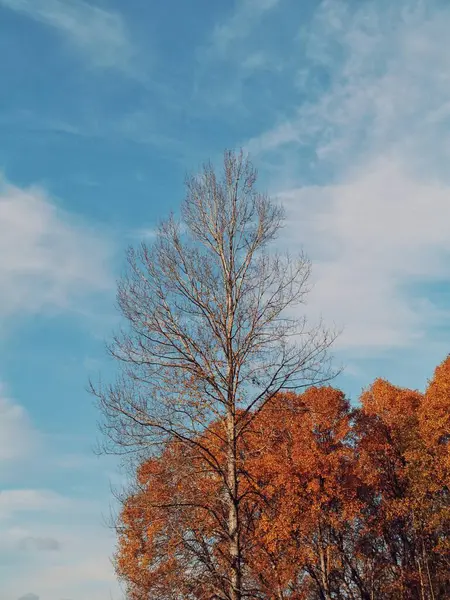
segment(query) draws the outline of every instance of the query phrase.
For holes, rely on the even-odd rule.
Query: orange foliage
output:
[[[296,598],[311,597],[314,588],[330,593],[333,580],[341,566],[332,532],[339,532],[348,520],[353,519],[359,508],[353,472],[353,450],[350,444],[351,425],[349,405],[340,391],[329,388],[311,388],[302,395],[280,394],[275,403],[262,415],[257,424],[260,440],[266,440],[267,446],[257,443],[258,456],[250,462],[254,473],[262,475],[266,484],[262,486],[269,508],[264,511],[255,528],[256,543],[252,566],[259,576],[267,598],[283,598],[288,589]],[[274,577],[276,577],[278,594],[274,593]]]
[[[426,435],[423,425],[423,414],[428,404],[427,396],[411,390],[398,388],[383,380],[377,380],[362,396],[356,427],[358,440],[357,466],[360,478],[366,485],[369,492],[365,507],[366,524],[361,538],[364,548],[363,558],[372,560],[377,595],[387,599],[426,599],[447,598],[450,584],[442,540],[448,538],[449,528],[444,523],[449,504],[448,488],[443,487],[437,472],[441,467],[437,456],[429,452],[430,436]]]
[[[280,393],[248,426],[240,442],[239,457],[241,536],[245,586],[248,597],[264,600],[444,600],[450,597],[450,491],[450,357],[439,366],[425,394],[397,387],[384,380],[377,380],[362,394],[360,408],[352,410],[343,393],[330,387],[312,388],[302,394]],[[226,598],[227,548],[223,524],[227,513],[221,497],[226,480],[208,457],[225,452],[221,423],[213,423],[199,440],[206,452],[174,441],[160,455],[144,462],[137,471],[136,489],[125,501],[118,525],[117,571],[126,584],[131,600],[155,598],[185,600]]]

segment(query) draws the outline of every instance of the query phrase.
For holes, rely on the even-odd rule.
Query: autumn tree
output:
[[[255,455],[249,455],[249,468],[258,482],[263,500],[260,517],[254,526],[255,546],[252,564],[262,583],[267,598],[301,598],[330,600],[343,597],[348,582],[340,551],[340,540],[348,525],[352,523],[360,508],[354,474],[354,447],[352,443],[351,408],[343,393],[330,387],[312,387],[302,394],[280,394],[269,408],[262,412],[254,427]],[[266,451],[261,451],[258,435],[266,440]]]
[[[128,252],[128,270],[118,287],[118,304],[126,323],[124,331],[115,337],[110,349],[121,371],[115,384],[93,387],[104,417],[105,451],[139,451],[157,456],[173,443],[219,483],[215,502],[193,500],[187,508],[175,498],[164,504],[178,516],[195,505],[198,514],[195,549],[202,548],[202,553],[194,552],[188,542],[182,541],[184,558],[179,564],[179,580],[187,581],[193,576],[210,581],[216,598],[240,600],[252,585],[246,578],[247,555],[243,545],[243,481],[245,477],[238,450],[240,441],[252,422],[282,389],[296,389],[328,380],[332,375],[326,354],[334,336],[320,326],[310,327],[304,317],[297,318],[298,306],[305,302],[311,265],[304,255],[294,258],[277,254],[272,245],[283,224],[283,208],[256,190],[256,172],[245,156],[226,151],[221,175],[208,163],[199,175],[188,178],[180,220],[171,217],[159,226],[154,243]],[[216,535],[221,538],[220,559],[214,553],[216,546],[200,524],[209,518],[216,519]],[[202,434],[212,421],[222,425],[213,433],[214,443],[205,444]],[[221,512],[216,514],[217,501]]]
[[[244,575],[247,597],[267,600],[447,600],[450,587],[449,543],[450,535],[449,454],[450,362],[449,358],[440,365],[424,394],[378,379],[362,393],[359,408],[351,408],[343,393],[331,387],[312,387],[302,393],[280,392],[256,414],[238,440],[241,500],[241,546],[246,557]],[[227,508],[221,501],[222,481],[192,444],[189,448],[172,440],[159,456],[144,461],[138,470],[137,489],[125,499],[119,523],[118,573],[126,580],[132,599],[149,598],[149,590],[159,598],[199,599],[216,597],[214,569],[203,569],[206,556],[224,569],[227,559],[227,537],[221,524],[226,521]],[[203,430],[199,440],[204,447],[226,455],[225,420],[218,420]],[[219,452],[217,435],[224,440]],[[177,498],[177,510],[173,510],[173,498]]]
[[[301,395],[289,395],[279,406],[275,401],[259,418],[262,437],[267,440],[268,451],[258,455],[253,469],[270,501],[254,527],[258,541],[255,545],[255,557],[259,557],[258,573],[264,578],[268,598],[304,598],[310,600],[385,599],[396,600],[445,600],[450,592],[449,548],[450,530],[449,458],[450,454],[450,357],[438,367],[425,393],[397,387],[384,380],[376,380],[360,397],[360,408],[352,411],[342,393],[331,388],[311,388]],[[268,590],[280,590],[271,596]]]
[[[116,558],[116,570],[121,580],[125,582],[130,600],[139,600],[152,597],[161,599],[182,598],[213,598],[222,593],[217,589],[216,572],[222,559],[221,551],[226,543],[223,532],[225,514],[219,497],[220,481],[213,477],[206,461],[193,448],[175,440],[170,442],[159,456],[145,460],[138,468],[133,491],[125,498],[117,526],[119,543]]]
[[[358,509],[351,481],[352,450],[349,444],[350,408],[342,393],[331,388],[312,388],[303,394],[280,393],[253,420],[238,442],[241,470],[245,475],[241,481],[242,545],[247,551],[245,574],[247,595],[253,598],[280,600],[287,598],[335,598],[335,592],[343,582],[335,536]],[[201,540],[209,539],[208,555],[218,562],[222,560],[226,543],[220,523],[225,516],[219,497],[220,481],[213,477],[201,457],[184,449],[182,445],[174,442],[167,445],[160,457],[146,460],[138,469],[136,488],[124,501],[119,523],[118,572],[127,583],[131,597],[141,598],[141,591],[151,590],[158,598],[170,598],[175,589],[182,598],[212,598],[217,591],[209,572],[195,568],[207,558]],[[222,425],[214,422],[202,435],[202,444],[209,447]],[[203,503],[210,507],[207,515],[199,508]],[[179,578],[188,567],[192,576]],[[172,509],[173,498],[177,498],[177,510]]]
[[[357,466],[361,480],[365,482],[366,497],[362,519],[364,526],[361,530],[356,548],[360,566],[375,596],[395,600],[443,600],[448,597],[450,586],[448,564],[449,509],[448,480],[445,469],[448,446],[446,440],[449,430],[444,406],[450,407],[448,382],[449,362],[439,367],[425,395],[415,391],[397,387],[384,380],[378,380],[363,393],[357,423],[358,447]]]
[[[420,473],[420,477],[416,479],[414,493],[424,508],[422,521],[423,525],[421,541],[421,559],[424,566],[427,587],[433,600],[447,597],[450,589],[450,355],[437,368],[425,392],[418,414],[419,428],[423,450],[415,459],[417,466],[414,473]]]

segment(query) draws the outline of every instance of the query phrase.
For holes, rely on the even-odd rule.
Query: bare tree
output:
[[[320,326],[309,327],[305,317],[297,318],[294,308],[304,303],[309,290],[310,262],[302,253],[297,259],[277,254],[272,245],[283,224],[284,210],[255,188],[256,172],[244,154],[227,151],[224,156],[223,174],[219,177],[210,163],[199,174],[186,180],[187,194],[181,209],[181,221],[171,217],[160,225],[154,243],[128,251],[128,272],[118,286],[118,303],[128,327],[112,341],[109,352],[121,364],[121,373],[114,385],[93,388],[104,417],[102,429],[106,435],[105,451],[122,452],[159,448],[174,440],[196,449],[221,481],[226,518],[224,524],[228,548],[227,572],[217,574],[217,599],[238,600],[248,595],[243,578],[245,562],[241,546],[242,527],[240,509],[241,503],[238,443],[251,421],[281,389],[296,389],[329,380],[334,374],[329,364],[328,350],[336,335]],[[201,433],[212,421],[223,422],[223,436],[216,432],[219,453],[202,443]],[[206,563],[212,559],[202,546]]]

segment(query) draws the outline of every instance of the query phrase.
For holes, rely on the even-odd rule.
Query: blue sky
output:
[[[247,0],[223,2],[204,0],[0,0],[0,514],[0,600],[107,600],[121,597],[109,561],[115,541],[105,524],[111,502],[110,485],[122,482],[114,461],[93,456],[97,414],[85,389],[89,375],[114,373],[104,351],[104,341],[119,323],[114,307],[114,289],[126,246],[150,235],[157,220],[180,203],[185,172],[195,170],[204,159],[218,161],[224,147],[245,147],[259,168],[261,185],[284,202],[289,219],[281,242],[292,251],[304,248],[313,260],[315,285],[307,310],[310,317],[345,328],[336,346],[336,360],[348,366],[338,382],[352,399],[377,376],[389,377],[396,384],[422,389],[434,368],[449,353],[450,297],[450,134],[450,8],[445,1],[390,0]]]

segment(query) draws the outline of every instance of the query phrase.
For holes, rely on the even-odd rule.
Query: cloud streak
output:
[[[295,78],[300,92],[308,91],[308,100],[291,108],[289,117],[249,142],[249,146],[254,153],[278,150],[291,143],[312,144],[320,159],[332,161],[345,167],[349,160],[355,160],[355,152],[362,151],[360,160],[375,152],[385,151],[387,147],[396,147],[405,150],[407,145],[430,135],[435,135],[437,126],[449,116],[449,80],[445,74],[450,66],[446,28],[450,19],[450,10],[433,3],[435,10],[429,10],[419,0],[403,0],[397,3],[377,2],[363,2],[355,12],[349,3],[336,0],[326,0],[321,4],[308,28],[301,31],[298,50],[307,57],[306,64],[299,64]],[[318,75],[327,83],[317,84]],[[440,39],[444,47],[435,42]]]
[[[450,23],[450,10],[435,3],[427,7],[419,1],[405,0],[397,3],[365,2],[356,6],[335,0],[325,0],[317,11],[309,29],[301,32],[299,44],[309,60],[299,65],[295,76],[300,91],[311,90],[310,99],[290,108],[290,115],[247,143],[247,147],[254,156],[269,165],[289,165],[272,184],[288,208],[289,238],[293,248],[302,240],[314,261],[316,285],[310,301],[314,311],[344,327],[339,345],[355,355],[362,352],[379,353],[386,349],[434,343],[437,323],[443,328],[450,326],[450,312],[430,294],[430,286],[445,287],[450,277],[450,180],[447,173],[450,146],[447,141],[450,118],[450,41],[447,34]],[[291,158],[308,152],[311,157],[310,167],[316,180],[328,179],[328,184],[304,185],[305,170]],[[291,184],[287,190],[283,181],[287,179]]]
[[[232,44],[245,38],[260,19],[267,13],[278,5],[281,0],[244,0],[237,3],[237,7],[230,17],[223,22],[217,25],[213,31],[211,41],[212,47],[219,56],[225,56],[228,50]]]
[[[92,65],[104,68],[115,68],[123,70],[130,70],[130,63],[134,50],[126,26],[120,14],[97,7],[82,0],[0,0],[0,5],[15,11],[56,30],[76,47]]]
[[[49,512],[63,510],[74,505],[73,501],[51,490],[27,489],[8,489],[0,491],[0,519],[7,519],[12,518],[16,513],[33,512]]]

